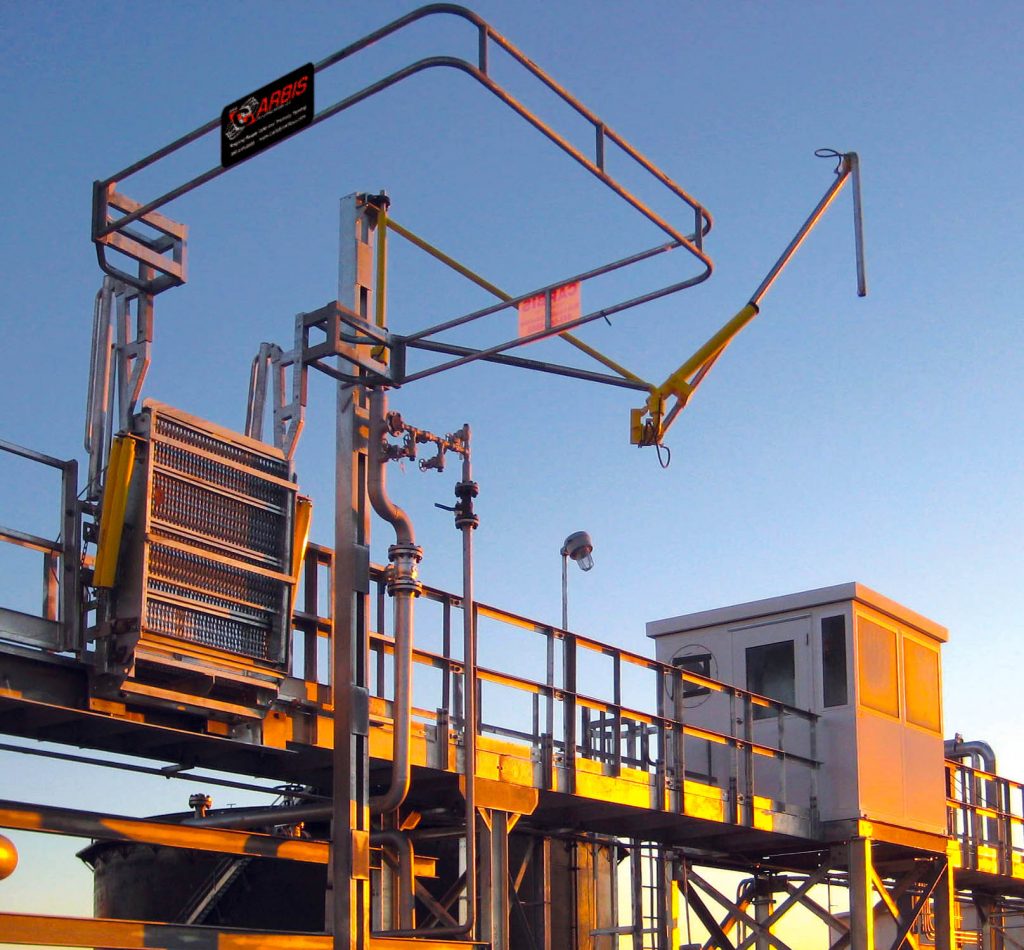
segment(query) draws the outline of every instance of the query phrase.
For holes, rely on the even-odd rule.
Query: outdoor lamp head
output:
[[[584,531],[579,531],[567,536],[561,551],[563,557],[568,557],[577,563],[583,571],[589,571],[595,564],[592,556],[593,544],[589,534]]]

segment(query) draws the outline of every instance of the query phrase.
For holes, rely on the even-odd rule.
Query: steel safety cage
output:
[[[671,178],[474,12],[458,5],[438,3],[412,11],[313,65],[316,74],[352,57],[415,22],[437,15],[455,16],[471,23],[477,34],[476,60],[440,55],[426,57],[393,72],[316,113],[308,127],[316,125],[417,74],[434,68],[454,69],[474,79],[665,236],[669,242],[592,270],[601,274],[679,247],[697,262],[698,271],[670,284],[582,315],[558,327],[563,332],[701,283],[711,275],[712,263],[702,246],[713,221],[708,211]],[[159,196],[140,203],[117,190],[129,179],[217,130],[221,121],[215,118],[169,144],[94,184],[92,234],[100,266],[106,274],[151,295],[186,282],[186,228],[158,212],[164,206],[229,170],[220,164]],[[492,48],[498,49],[542,87],[554,94],[593,130],[593,151],[582,151],[513,96],[491,76],[489,59]],[[614,148],[630,165],[684,206],[691,220],[683,227],[671,222],[666,214],[649,206],[608,170],[609,148]],[[476,352],[446,352],[456,357],[433,371],[478,359],[500,360],[503,352],[552,333],[551,329],[525,335]],[[111,250],[123,253],[140,264],[140,274],[134,275],[114,265],[107,256]],[[549,295],[553,287],[577,278],[571,277],[546,285],[501,304],[501,309],[536,295]],[[441,331],[436,327],[419,334],[410,344],[424,351],[432,349],[430,337]],[[542,371],[580,377],[578,368],[547,363]],[[483,313],[458,317],[460,323],[487,315]],[[149,236],[139,233],[138,225],[147,225]]]
[[[101,604],[93,634],[97,641],[95,689],[99,694],[131,692],[152,701],[184,702],[202,709],[218,709],[229,717],[259,715],[287,672],[292,603],[303,540],[294,536],[309,527],[298,501],[292,466],[279,450],[150,399],[132,420],[131,429],[114,440],[99,519],[99,534],[93,579]]]

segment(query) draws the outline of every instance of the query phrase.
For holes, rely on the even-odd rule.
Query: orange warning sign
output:
[[[578,319],[581,315],[581,287],[578,281],[552,289],[548,294],[540,294],[522,301],[518,306],[518,336],[524,337],[546,330],[552,330]]]

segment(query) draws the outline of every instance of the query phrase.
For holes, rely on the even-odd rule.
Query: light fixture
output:
[[[562,628],[566,630],[568,626],[567,609],[567,563],[570,558],[576,562],[583,571],[589,571],[595,564],[592,556],[593,548],[593,543],[588,533],[584,531],[578,531],[569,535],[565,540],[560,552],[562,559]]]
[[[577,531],[566,538],[561,551],[562,556],[570,558],[577,563],[583,571],[589,571],[594,565],[592,554],[593,548],[593,543],[588,533],[584,531]]]

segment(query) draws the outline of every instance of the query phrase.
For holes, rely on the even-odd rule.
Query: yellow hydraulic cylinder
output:
[[[135,439],[130,436],[119,436],[114,439],[109,458],[100,513],[100,530],[94,569],[93,585],[97,587],[113,587],[126,512],[129,487],[135,456]]]

